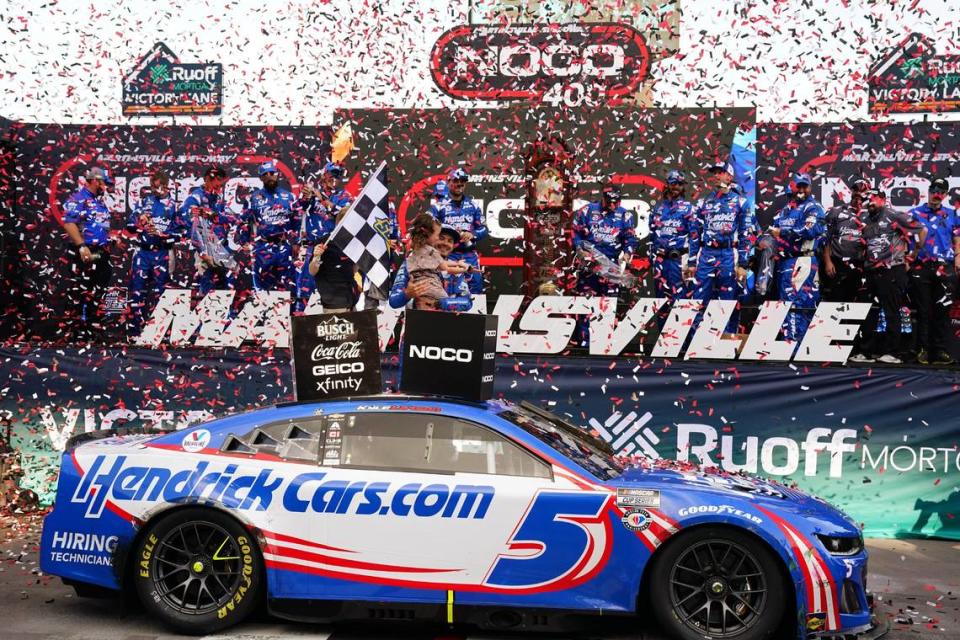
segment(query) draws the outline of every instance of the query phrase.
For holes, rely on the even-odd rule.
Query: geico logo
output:
[[[314,366],[312,370],[314,376],[321,376],[342,375],[354,373],[362,373],[364,370],[364,363],[359,362],[337,363]]]
[[[410,357],[451,362],[471,362],[473,357],[473,352],[468,349],[457,349],[450,347],[441,347],[411,344],[409,350]]]

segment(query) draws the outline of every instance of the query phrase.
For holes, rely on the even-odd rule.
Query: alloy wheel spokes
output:
[[[201,615],[223,606],[234,594],[240,582],[242,573],[241,555],[238,543],[228,532],[218,525],[207,522],[191,522],[183,524],[168,532],[158,546],[153,562],[153,575],[157,593],[167,604],[181,613]]]
[[[767,588],[759,562],[745,547],[727,540],[711,540],[698,543],[685,550],[677,560],[670,574],[670,598],[673,609],[684,624],[700,633],[707,633],[717,638],[730,637],[740,634],[759,620],[766,604]]]

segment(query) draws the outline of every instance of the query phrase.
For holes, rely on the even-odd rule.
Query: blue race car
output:
[[[534,405],[389,395],[325,403],[283,405],[230,416],[174,433],[115,436],[88,433],[74,438],[63,455],[55,506],[44,522],[40,567],[83,592],[135,590],[148,610],[177,631],[208,634],[239,623],[261,602],[276,616],[300,620],[366,617],[430,618],[500,629],[536,629],[572,614],[654,614],[675,638],[733,638],[804,637],[874,634],[865,586],[867,559],[860,530],[848,517],[822,501],[771,482],[661,463],[630,464],[613,456],[608,444]]]

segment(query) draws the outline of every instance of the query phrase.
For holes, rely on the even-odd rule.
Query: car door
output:
[[[535,555],[541,551],[535,546],[513,545],[509,541],[539,492],[553,489],[551,466],[484,425],[444,414],[418,413],[359,412],[346,415],[339,431],[328,429],[321,456],[330,478],[314,492],[314,503],[326,534],[324,542],[331,550],[326,561],[311,564],[309,569],[330,580],[323,580],[324,597],[397,599],[424,602],[445,602],[448,590],[484,588],[496,575],[495,567],[503,554]]]

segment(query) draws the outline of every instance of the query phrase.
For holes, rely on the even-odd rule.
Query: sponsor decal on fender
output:
[[[762,518],[740,509],[729,505],[700,505],[682,508],[678,511],[678,515],[683,517],[701,514],[731,515],[746,519],[756,524],[761,524],[764,522]]]
[[[621,521],[628,530],[636,532],[644,531],[650,527],[652,521],[650,512],[644,509],[632,509],[625,512],[621,518]]]
[[[616,505],[622,507],[645,507],[660,508],[660,503],[661,499],[660,490],[621,488],[617,489]]]
[[[102,566],[112,566],[113,560],[113,554],[117,546],[119,538],[115,536],[69,531],[54,531],[51,541],[50,559],[55,562]]]

